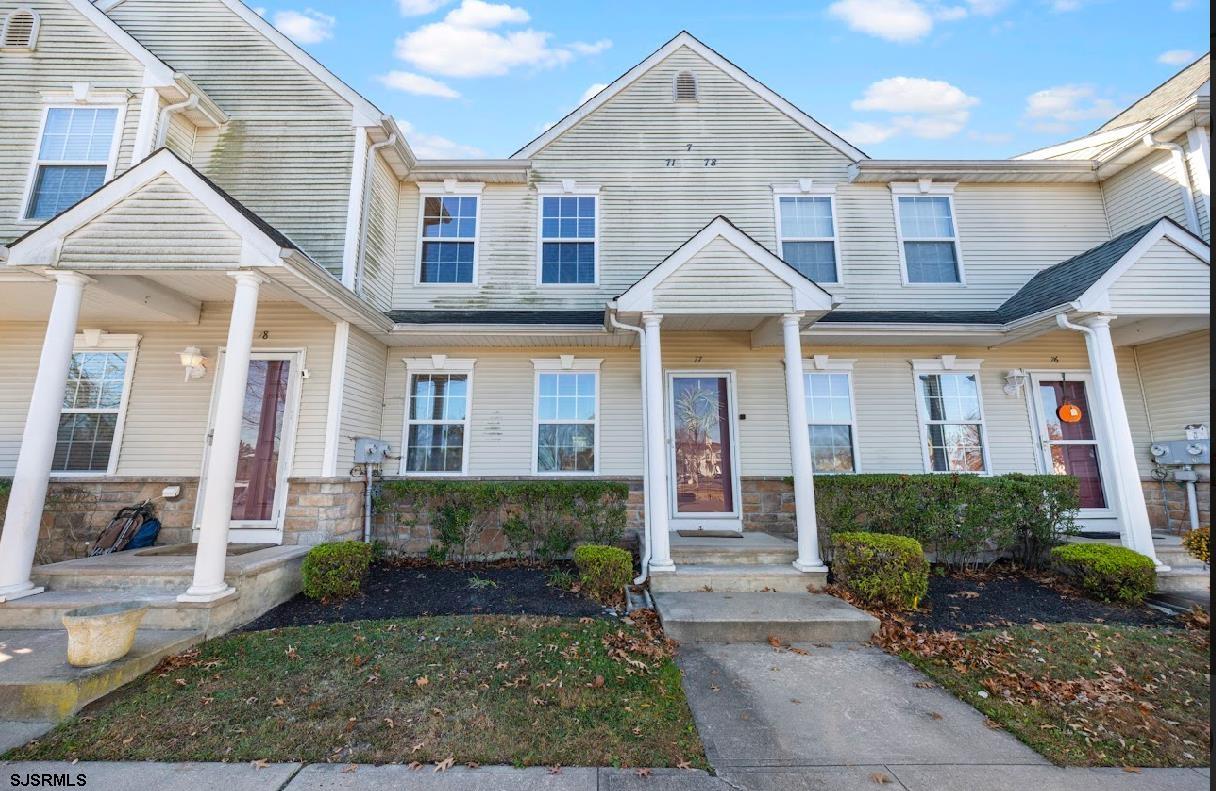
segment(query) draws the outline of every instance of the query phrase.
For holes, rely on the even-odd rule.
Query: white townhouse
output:
[[[508,159],[419,161],[396,123],[236,0],[0,0],[0,476],[12,477],[0,544],[0,601],[32,594],[31,564],[74,555],[118,506],[155,494],[170,540],[199,542],[188,601],[222,598],[226,542],[306,544],[359,532],[363,483],[352,475],[354,436],[386,438],[400,457],[384,464],[385,477],[624,479],[635,486],[653,574],[670,571],[669,530],[766,530],[797,537],[799,571],[821,573],[813,500],[815,476],[867,472],[1072,474],[1080,480],[1085,527],[1118,531],[1126,545],[1153,556],[1150,529],[1183,520],[1184,486],[1155,478],[1150,446],[1209,424],[1210,142],[1207,55],[1090,135],[1012,160],[875,160],[687,32],[678,35]]]

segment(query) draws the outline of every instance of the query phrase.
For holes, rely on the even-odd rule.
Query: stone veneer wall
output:
[[[1171,481],[1161,482],[1153,480],[1145,480],[1142,484],[1149,515],[1150,523],[1154,529],[1176,533],[1181,533],[1190,528],[1190,517],[1184,485]],[[1202,479],[1196,483],[1196,491],[1200,526],[1210,526],[1211,482],[1205,474]]]
[[[313,545],[330,541],[362,540],[364,485],[361,480],[317,477],[319,478],[290,478],[282,544],[301,545]]]

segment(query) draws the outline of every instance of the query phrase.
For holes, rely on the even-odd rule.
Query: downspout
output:
[[[651,501],[649,466],[647,462],[647,445],[648,427],[647,412],[643,398],[642,410],[643,454],[643,493],[644,497],[643,510],[644,525],[642,550],[640,554],[640,575],[632,581],[636,585],[641,585],[647,580],[649,563],[651,554],[651,521],[650,517]],[[639,341],[640,372],[642,393],[645,394],[647,385],[645,330],[640,327],[623,323],[617,317],[615,313],[609,313],[609,322],[614,329],[627,330],[637,334]]]
[[[1180,144],[1159,141],[1154,138],[1152,134],[1148,134],[1143,137],[1142,142],[1151,149],[1164,150],[1170,151],[1174,165],[1179,174],[1178,179],[1181,190],[1185,213],[1189,230],[1199,236],[1200,231],[1197,210],[1194,199],[1194,190],[1185,158],[1185,150]]]
[[[361,290],[366,254],[366,240],[370,218],[370,205],[374,174],[371,169],[374,165],[376,152],[384,148],[395,145],[397,141],[397,136],[394,132],[387,140],[372,145],[368,148],[366,163],[364,169],[363,199],[362,204],[358,240],[358,251],[352,289],[356,294],[361,294]]]
[[[168,121],[170,116],[179,112],[197,107],[200,101],[196,94],[191,94],[186,100],[163,108],[158,118],[157,128],[153,150],[159,149],[165,145],[168,131]]]

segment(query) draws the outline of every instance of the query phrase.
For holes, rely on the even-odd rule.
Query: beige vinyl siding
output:
[[[1130,313],[1176,313],[1180,311],[1208,314],[1210,303],[1210,266],[1171,240],[1162,238],[1110,288],[1109,295],[1112,310]]]
[[[180,113],[170,115],[164,141],[165,146],[187,162],[193,162],[197,131],[195,125]],[[168,104],[162,100],[161,105],[162,111]]]
[[[397,242],[398,208],[400,185],[390,166],[381,157],[376,156],[369,175],[372,180],[370,206],[365,209],[368,213],[366,245],[363,254],[363,275],[358,291],[379,310],[388,310],[392,308],[394,278],[395,246]]]
[[[725,239],[717,238],[683,264],[669,277],[654,289],[655,310],[659,312],[716,312],[722,310],[737,312],[775,310],[793,310],[793,291],[791,287]]]
[[[196,141],[194,164],[221,187],[289,237],[318,262],[336,272],[341,266],[354,141],[350,105],[217,0],[127,0],[110,11],[110,16],[141,43],[175,68],[188,74],[231,119],[221,131],[201,130]]]
[[[60,265],[97,265],[112,264],[153,265],[239,265],[242,246],[239,236],[169,175],[161,175],[121,200],[103,214],[65,238],[60,258]]]
[[[1210,244],[1210,219],[1207,205],[1210,201],[1210,196],[1206,202],[1205,197],[1198,187],[1202,179],[1206,179],[1210,186],[1210,173],[1203,175],[1204,162],[1201,150],[1191,150],[1188,141],[1186,159],[1190,183],[1194,189],[1194,199],[1199,227],[1199,236]],[[1198,132],[1208,143],[1208,148],[1210,152],[1210,134],[1208,129],[1199,127]]]
[[[43,91],[62,92],[70,98],[73,83],[88,82],[93,93],[128,93],[115,173],[122,173],[129,165],[139,119],[143,67],[109,38],[66,3],[43,0],[0,0],[0,19],[18,7],[30,7],[41,16],[37,48],[31,52],[0,50],[0,242],[8,242],[42,222],[21,220],[32,164],[38,148],[38,135],[46,103],[41,95]]]
[[[199,476],[219,350],[226,342],[230,305],[205,302],[199,325],[127,322],[113,322],[100,327],[108,332],[141,334],[129,398],[117,474],[133,476]],[[311,376],[301,382],[301,400],[292,472],[296,477],[321,475],[333,341],[333,324],[292,303],[269,302],[258,305],[254,350],[306,350],[305,364]],[[0,475],[12,475],[45,331],[45,323],[0,324],[0,463]],[[203,379],[184,381],[178,354],[187,345],[198,345],[209,358],[209,371]]]
[[[1169,151],[1155,151],[1102,183],[1108,219],[1112,236],[1120,234],[1166,215],[1186,228],[1187,223],[1180,182],[1180,176]]]
[[[1185,425],[1197,423],[1211,426],[1210,405],[1210,332],[1207,330],[1136,347],[1136,356],[1152,429],[1152,441],[1185,439]]]
[[[361,330],[351,327],[348,341],[346,367],[344,374],[342,405],[336,475],[345,476],[353,463],[354,437],[363,436],[381,438],[381,427],[384,411],[387,351],[384,345]],[[385,436],[393,446],[397,446],[397,440],[390,436]]]

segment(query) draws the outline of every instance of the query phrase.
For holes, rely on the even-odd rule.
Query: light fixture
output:
[[[185,370],[185,381],[202,378],[206,372],[206,365],[207,359],[198,347],[192,346],[188,346],[178,354],[180,362]]]
[[[1015,369],[1008,372],[1005,376],[1003,390],[1007,396],[1015,396],[1019,394],[1026,382],[1028,376],[1022,369]]]

